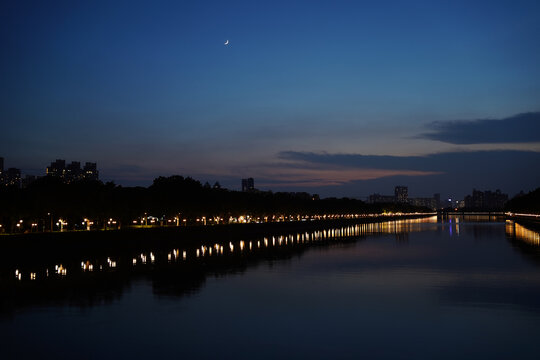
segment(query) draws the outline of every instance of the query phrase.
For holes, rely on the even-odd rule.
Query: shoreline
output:
[[[56,258],[78,255],[88,256],[103,253],[114,253],[180,247],[205,245],[218,239],[222,242],[234,239],[247,240],[265,236],[281,235],[326,229],[336,227],[348,226],[356,224],[377,223],[400,220],[428,218],[436,214],[407,214],[403,215],[381,216],[365,218],[304,221],[215,225],[179,227],[133,228],[114,230],[16,234],[12,235],[0,236],[0,249],[3,255],[3,262],[24,261],[33,261],[52,256]]]
[[[532,215],[526,214],[528,215],[520,214],[514,214],[512,215],[507,215],[506,218],[508,220],[515,221],[515,222],[523,225],[531,229],[531,230],[540,231],[540,215]]]

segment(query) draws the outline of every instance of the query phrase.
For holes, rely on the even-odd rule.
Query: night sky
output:
[[[409,185],[409,196],[430,196],[434,193],[460,198],[474,189],[499,189],[512,195],[540,187],[540,1],[526,1],[108,1],[37,1],[3,0],[0,5],[0,153],[7,167],[19,167],[24,174],[43,175],[47,164],[56,159],[97,162],[101,179],[124,185],[149,185],[156,176],[184,175],[238,189],[241,177],[254,177],[257,189],[280,191],[306,191],[327,196],[363,197],[375,192],[392,195],[394,185]]]

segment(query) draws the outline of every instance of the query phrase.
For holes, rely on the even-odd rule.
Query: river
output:
[[[40,358],[92,359],[165,358],[271,359],[276,358],[345,359],[454,359],[458,358],[503,359],[538,359],[540,351],[540,234],[515,222],[486,218],[451,217],[442,221],[434,217],[336,228],[306,233],[270,234],[266,237],[222,241],[209,239],[203,246],[171,249],[146,249],[136,252],[91,255],[57,263],[51,260],[21,266],[0,267],[0,359]]]

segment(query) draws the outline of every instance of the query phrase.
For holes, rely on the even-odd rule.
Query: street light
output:
[[[57,225],[60,225],[60,230],[62,233],[63,229],[63,226],[68,224],[67,223],[67,221],[66,223],[63,219],[59,219],[59,223],[58,221]]]
[[[89,231],[91,230],[91,225],[95,224],[87,218],[84,218],[83,225],[86,224],[86,230]]]

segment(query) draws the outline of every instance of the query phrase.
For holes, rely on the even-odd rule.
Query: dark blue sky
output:
[[[534,1],[169,1],[3,1],[0,6],[0,120],[0,152],[7,166],[21,167],[26,174],[41,174],[53,159],[97,161],[103,179],[127,185],[148,185],[156,175],[179,174],[221,183],[230,188],[239,188],[240,177],[254,176],[258,188],[278,190],[304,190],[329,195],[365,196],[372,192],[391,193],[394,184],[410,185],[410,195],[431,195],[432,191],[459,197],[475,188],[499,188],[510,193],[540,187],[540,136],[540,2]],[[513,171],[526,168],[527,174],[510,173],[500,161],[486,161],[499,156],[512,163]],[[346,157],[371,161],[342,162]],[[451,161],[448,167],[434,164],[442,160]]]

